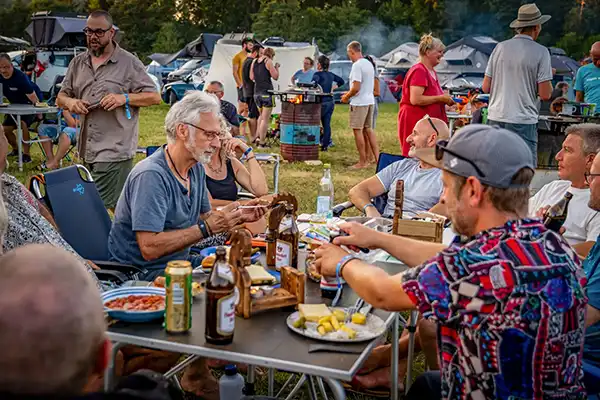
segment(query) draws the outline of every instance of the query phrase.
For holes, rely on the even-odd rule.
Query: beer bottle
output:
[[[571,192],[567,192],[561,200],[550,208],[548,210],[544,215],[543,219],[544,221],[544,225],[549,229],[556,232],[559,232],[565,221],[567,217],[568,209],[568,205],[573,196]]]
[[[236,302],[235,283],[236,274],[226,258],[226,251],[224,247],[218,247],[216,251],[216,260],[206,285],[206,310],[205,339],[207,343],[219,345],[224,345],[229,344],[233,341],[235,320],[235,310]]]
[[[280,270],[281,267],[288,266],[297,269],[298,267],[298,252],[299,230],[296,223],[293,206],[292,204],[286,204],[286,212],[279,226],[279,234],[276,245],[276,269]]]

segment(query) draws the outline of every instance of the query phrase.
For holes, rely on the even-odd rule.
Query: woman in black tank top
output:
[[[273,96],[269,91],[273,89],[272,79],[278,80],[279,76],[279,64],[272,62],[276,52],[271,48],[265,48],[263,55],[253,61],[250,72],[250,78],[255,82],[254,93],[254,98],[256,105],[260,112],[257,124],[258,144],[259,148],[265,147],[265,140],[271,116],[272,109],[275,104]]]

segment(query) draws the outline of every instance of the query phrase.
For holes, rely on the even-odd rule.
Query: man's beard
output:
[[[93,49],[91,46],[91,43],[88,42],[88,49],[92,54],[95,57],[99,57],[103,55],[106,48],[108,44],[104,45],[102,45],[98,42],[99,47],[97,49]]]
[[[190,135],[188,139],[185,144],[186,149],[188,150],[194,159],[204,165],[210,163],[212,155],[214,151],[200,151],[196,150],[196,141],[194,135]]]

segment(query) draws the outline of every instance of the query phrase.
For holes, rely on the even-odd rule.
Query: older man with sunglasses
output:
[[[144,66],[138,58],[120,47],[114,40],[116,34],[112,18],[106,11],[99,10],[90,13],[84,30],[87,40],[88,51],[77,55],[70,64],[57,99],[57,104],[75,114],[82,116],[81,136],[78,140],[79,153],[90,169],[106,208],[114,209],[126,179],[133,166],[133,159],[137,151],[139,108],[160,103],[160,95],[152,81],[146,73]]]
[[[356,208],[363,211],[368,217],[381,217],[380,213],[372,203],[372,199],[388,192],[388,198],[383,215],[390,218],[394,212],[397,182],[402,179],[405,185],[404,202],[404,217],[412,217],[419,212],[428,211],[439,202],[442,191],[441,171],[421,160],[414,158],[407,158],[396,162],[385,168],[372,177],[361,182],[349,191],[349,198]],[[447,140],[449,136],[449,129],[445,122],[436,118],[426,116],[415,125],[411,135],[407,138],[407,142],[410,146],[409,157],[415,157],[416,150],[426,148],[433,148],[438,140]]]
[[[508,130],[481,125],[469,125],[446,143],[437,143],[437,152],[427,148],[416,153],[418,158],[441,169],[444,186],[441,202],[445,204],[454,229],[460,236],[448,247],[441,244],[422,242],[378,232],[357,224],[349,224],[341,226],[350,236],[340,237],[316,251],[316,267],[323,275],[342,278],[367,302],[378,308],[396,311],[418,309],[424,317],[437,322],[440,372],[428,372],[417,378],[406,399],[455,399],[538,398],[585,399],[586,395],[581,383],[581,367],[585,315],[587,299],[583,287],[585,280],[578,257],[562,236],[546,229],[540,221],[527,219],[529,187],[535,171],[530,151],[523,139]],[[354,245],[367,248],[380,247],[405,263],[410,269],[393,276],[356,258],[338,245]]]

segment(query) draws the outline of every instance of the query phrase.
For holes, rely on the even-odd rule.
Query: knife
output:
[[[349,347],[345,346],[332,345],[328,344],[313,344],[309,346],[308,353],[321,352],[331,352],[351,354],[362,354],[363,350]]]

